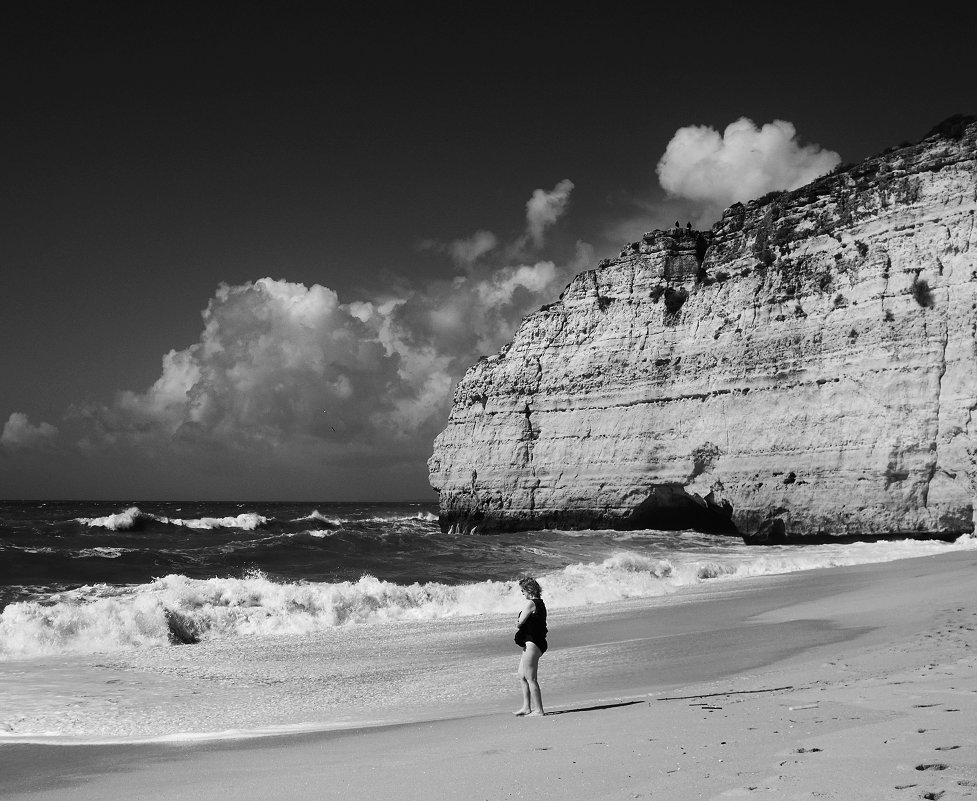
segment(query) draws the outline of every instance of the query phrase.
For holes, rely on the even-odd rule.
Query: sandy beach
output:
[[[498,644],[509,630],[500,624],[474,634],[462,626],[446,626],[445,677],[471,661],[470,680],[432,697],[428,709],[398,708],[400,722],[340,730],[198,741],[64,745],[8,742],[0,745],[0,798],[39,801],[50,799],[306,798],[479,799],[726,798],[951,799],[977,796],[977,609],[977,553],[963,552],[872,565],[816,570],[691,590],[678,595],[552,616],[553,648],[541,661],[540,678],[548,713],[543,719],[514,719],[509,712],[519,704],[514,674],[518,651]]]

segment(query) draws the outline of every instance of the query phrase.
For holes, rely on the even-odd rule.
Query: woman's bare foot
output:
[[[532,714],[531,709],[523,708],[513,713],[514,716],[528,716]]]
[[[541,717],[545,716],[545,712],[544,712],[540,710],[536,711],[532,711],[530,712],[525,716],[537,717]]]

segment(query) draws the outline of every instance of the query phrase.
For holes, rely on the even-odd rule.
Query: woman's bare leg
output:
[[[514,714],[521,716],[540,716],[544,715],[541,693],[537,679],[538,665],[541,652],[534,642],[527,642],[520,664],[519,672],[524,701],[523,708]]]
[[[516,716],[525,716],[531,713],[531,698],[529,686],[525,678],[522,676],[521,671],[522,666],[520,663],[520,684],[523,697],[523,704],[521,708],[513,714]]]
[[[523,703],[521,708],[513,714],[516,716],[524,716],[529,715],[532,711],[530,686],[527,680],[528,674],[528,666],[530,657],[528,649],[524,648],[520,661],[519,668],[517,674],[520,680],[520,687],[523,698]]]

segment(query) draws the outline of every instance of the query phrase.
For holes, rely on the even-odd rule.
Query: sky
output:
[[[800,185],[837,166],[920,137],[950,114],[977,112],[968,7],[932,18],[817,6],[690,6],[624,5],[582,13],[541,3],[457,10],[430,5],[394,10],[368,3],[317,15],[111,8],[95,5],[68,13],[38,4],[8,17],[0,34],[2,180],[0,184],[0,499],[435,500],[425,464],[447,419],[454,387],[468,366],[508,342],[522,316],[555,299],[570,279],[649,230],[685,220],[707,229],[729,203]]]

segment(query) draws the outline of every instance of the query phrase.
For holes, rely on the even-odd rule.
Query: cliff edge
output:
[[[457,387],[447,427],[437,438],[429,464],[431,485],[440,492],[442,530],[487,531],[550,528],[687,528],[736,534],[755,542],[807,541],[834,537],[954,537],[973,531],[977,474],[977,226],[977,120],[955,116],[917,142],[838,170],[796,191],[777,193],[727,209],[711,231],[655,230],[572,281],[558,300],[526,318],[507,347],[471,367]]]

